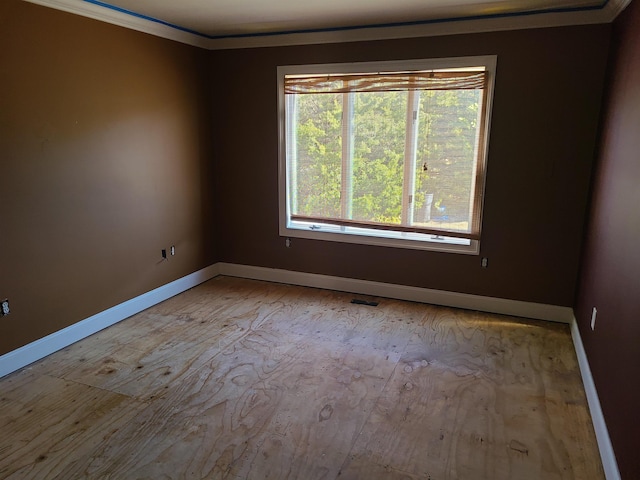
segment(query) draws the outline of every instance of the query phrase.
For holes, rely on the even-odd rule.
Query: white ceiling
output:
[[[227,48],[333,42],[452,34],[471,32],[610,22],[632,0],[181,0],[25,0],[35,3],[119,25],[206,48]]]
[[[597,8],[606,3],[602,0],[382,0],[143,0],[106,0],[109,5],[157,19],[210,36],[283,32],[292,31],[390,24],[500,15],[553,10]]]
[[[523,13],[565,9],[585,9],[602,6],[605,2],[601,0],[377,0],[156,0],[106,0],[110,5],[157,19],[210,36],[224,36],[242,34],[253,34],[391,24]]]

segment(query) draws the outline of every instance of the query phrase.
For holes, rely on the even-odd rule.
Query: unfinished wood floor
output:
[[[218,277],[0,380],[0,479],[94,478],[133,479],[213,478],[238,479],[486,479],[543,480],[566,479],[592,480],[604,478],[568,326],[384,299],[375,307],[350,304],[355,295],[230,278]]]

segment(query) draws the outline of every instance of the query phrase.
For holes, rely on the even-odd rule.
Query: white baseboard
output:
[[[621,478],[593,379],[576,320],[570,307],[557,306],[400,285],[332,276],[236,264],[217,263],[108,309],[6,354],[0,357],[0,378],[95,333],[219,275],[231,276],[376,296],[531,318],[566,323],[570,324],[572,336],[604,469],[607,480],[620,480]]]
[[[97,332],[191,288],[218,275],[218,264],[214,264],[108,309],[10,352],[0,356],[0,378],[49,355]]]
[[[572,308],[452,292],[378,282],[237,264],[217,263],[174,281],[85,319],[24,346],[0,356],[0,377],[4,376],[74,343],[156,304],[210,279],[218,275],[224,275],[363,294],[502,314],[567,323],[571,323],[573,316]]]
[[[621,480],[613,448],[606,425],[599,399],[586,354],[581,338],[580,332],[575,317],[571,320],[571,331],[574,345],[582,377],[584,387],[594,428],[606,479],[609,480]]]
[[[572,337],[581,373],[605,474],[607,480],[621,480],[614,453],[593,379],[572,308],[474,295],[430,289],[354,279],[244,265],[219,263],[219,274],[224,275],[283,283],[405,300],[537,319],[553,321],[570,324]]]
[[[573,308],[490,297],[409,286],[300,272],[235,264],[219,263],[219,274],[224,275],[283,283],[383,297],[475,310],[522,317],[566,323],[570,324],[573,317]]]

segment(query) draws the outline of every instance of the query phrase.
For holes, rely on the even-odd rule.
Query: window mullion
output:
[[[477,111],[476,126],[476,135],[474,143],[473,166],[473,175],[471,179],[469,209],[469,228],[472,233],[478,233],[480,228],[479,221],[479,215],[481,208],[481,204],[482,200],[481,196],[477,195],[477,189],[482,187],[482,181],[478,185],[478,176],[484,177],[484,164],[480,167],[479,162],[484,153],[482,149],[484,145],[484,118],[486,114],[485,91],[480,92],[479,104]]]
[[[420,92],[416,90],[408,90],[406,118],[405,144],[403,190],[402,205],[401,224],[406,226],[412,225],[414,216],[415,196],[415,179],[416,159],[419,103],[420,97]]]
[[[286,130],[288,137],[286,140],[287,146],[287,152],[288,158],[287,165],[288,169],[287,174],[289,178],[289,196],[290,200],[288,205],[291,213],[298,213],[298,170],[297,165],[298,161],[297,128],[297,95],[285,95],[286,107]]]
[[[353,134],[354,93],[342,93],[343,108],[342,121],[342,158],[341,181],[341,210],[342,218],[347,219],[352,219],[353,215],[352,211],[353,195],[353,145],[354,141]]]

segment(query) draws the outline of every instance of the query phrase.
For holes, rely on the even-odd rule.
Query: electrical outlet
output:
[[[487,257],[483,257],[481,261],[481,267],[483,268],[487,268],[488,266],[488,259]]]
[[[0,316],[5,316],[9,314],[10,312],[9,302],[6,298],[0,302]]]
[[[594,307],[593,306],[591,321],[591,330],[594,330],[596,321],[597,309]]]
[[[175,246],[172,245],[170,248],[170,252],[171,256],[174,256],[175,254]]]

